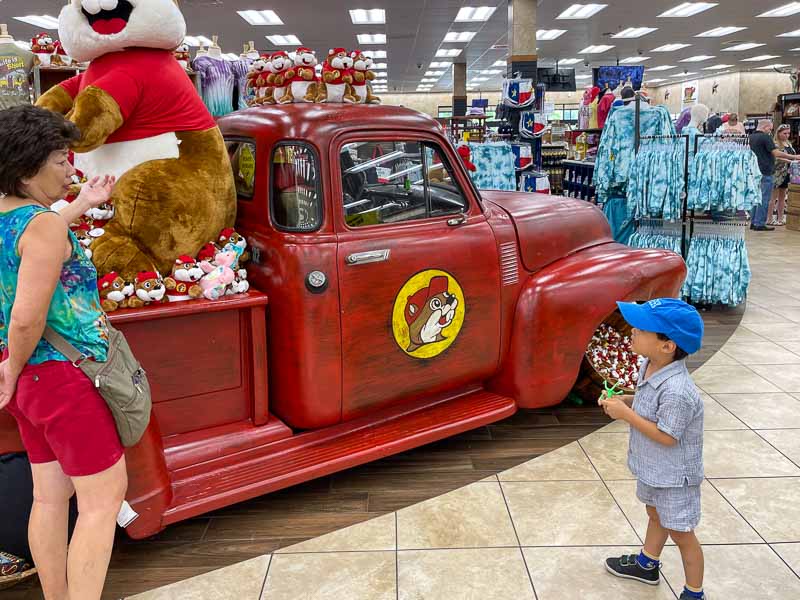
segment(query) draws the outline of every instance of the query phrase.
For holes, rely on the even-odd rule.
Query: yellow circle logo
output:
[[[463,325],[466,309],[463,291],[457,281],[449,273],[439,270],[425,270],[411,277],[404,285],[396,297],[392,317],[392,325],[394,337],[400,348],[408,355],[416,358],[427,359],[437,356],[443,352],[455,341]]]

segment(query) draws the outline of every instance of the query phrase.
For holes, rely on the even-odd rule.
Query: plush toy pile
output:
[[[587,349],[586,355],[591,365],[599,375],[605,379],[610,385],[619,384],[618,388],[628,391],[632,391],[638,379],[641,358],[632,351],[631,337],[622,333],[610,325],[603,323],[592,338]]]
[[[248,89],[254,89],[254,97],[250,102],[251,106],[266,104],[319,103],[379,104],[381,99],[373,94],[371,82],[376,78],[373,59],[367,54],[359,50],[348,52],[343,48],[330,49],[321,70],[314,51],[306,47],[300,47],[291,55],[283,51],[263,55],[252,63],[247,78]]]
[[[34,55],[35,65],[61,67],[70,67],[78,64],[65,51],[60,41],[54,40],[50,34],[46,33],[41,33],[31,38],[30,42],[31,46],[31,51]]]

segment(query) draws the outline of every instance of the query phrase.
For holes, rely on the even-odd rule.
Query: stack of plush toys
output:
[[[34,59],[35,65],[62,67],[68,67],[77,65],[77,61],[68,56],[60,41],[56,40],[48,33],[41,33],[31,38],[31,51],[34,55]]]
[[[598,374],[606,380],[625,390],[632,390],[635,386],[638,379],[641,358],[633,352],[631,338],[610,325],[603,323],[593,337],[588,347],[586,354],[592,366]]]
[[[374,65],[372,58],[360,50],[348,52],[343,48],[330,49],[320,74],[317,69],[318,61],[314,52],[307,47],[300,47],[291,56],[283,51],[263,55],[251,65],[248,75],[248,87],[254,90],[255,96],[250,105],[304,103],[321,103],[380,104],[380,99],[372,93],[371,82],[377,77],[372,69]]]

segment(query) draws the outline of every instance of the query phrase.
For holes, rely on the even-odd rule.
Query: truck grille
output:
[[[502,285],[504,286],[517,284],[519,281],[519,275],[517,255],[517,247],[516,242],[507,242],[500,245],[500,261]]]

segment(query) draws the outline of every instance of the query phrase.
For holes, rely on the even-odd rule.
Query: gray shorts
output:
[[[638,499],[647,505],[654,507],[658,513],[660,522],[663,527],[670,530],[682,532],[694,531],[700,522],[701,512],[701,495],[700,486],[694,486],[684,485],[683,487],[657,488],[638,481],[636,493]]]

